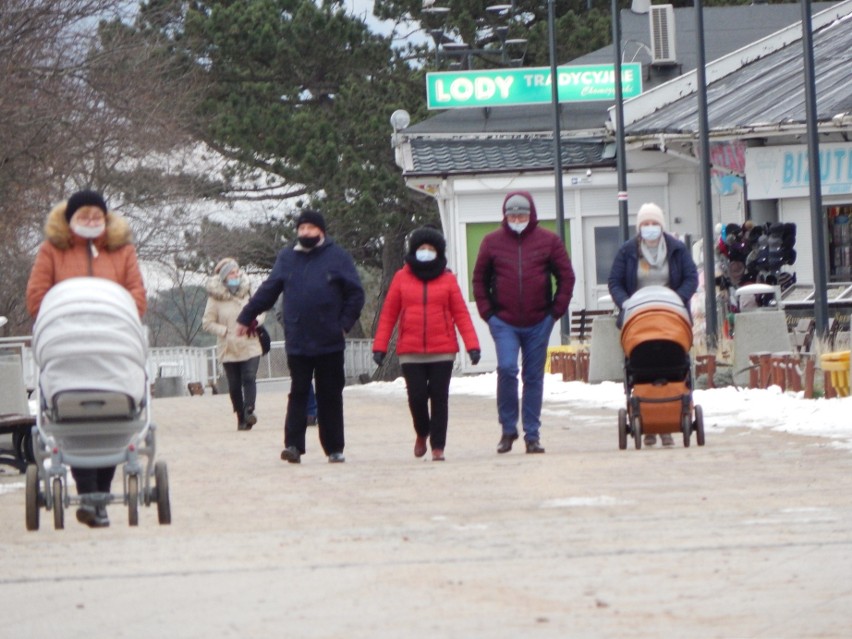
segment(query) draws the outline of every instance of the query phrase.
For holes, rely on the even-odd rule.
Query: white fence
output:
[[[153,381],[157,378],[177,376],[182,377],[185,383],[198,382],[205,386],[216,382],[221,372],[214,345],[209,347],[153,347],[149,349],[147,368],[149,379]],[[372,358],[372,340],[368,339],[347,340],[344,361],[345,376],[350,380],[357,380],[362,374],[372,375],[376,368]],[[27,388],[31,389],[36,387],[36,369],[30,346],[31,336],[0,338],[0,352],[20,356],[23,368],[24,382]],[[284,341],[274,341],[268,354],[261,358],[258,374],[258,380],[275,380],[289,377],[289,371],[287,367]]]

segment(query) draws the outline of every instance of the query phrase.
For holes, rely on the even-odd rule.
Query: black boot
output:
[[[246,408],[244,421],[246,426],[245,430],[250,430],[257,422],[257,418],[254,412],[254,406],[250,406]]]
[[[241,413],[237,413],[237,422],[238,420],[237,429],[239,431],[250,430],[251,427],[247,425],[247,423],[244,417]]]

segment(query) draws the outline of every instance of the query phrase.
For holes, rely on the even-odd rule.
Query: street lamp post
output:
[[[817,127],[817,114],[811,7],[811,0],[802,0],[802,38],[804,57],[806,119],[807,123],[808,157],[814,278],[815,291],[814,296],[814,313],[816,332],[822,338],[826,337],[828,320],[825,236],[822,208],[818,132]]]
[[[561,150],[561,133],[558,88],[558,79],[555,28],[555,17],[554,0],[548,0],[548,18],[549,52],[551,71],[551,91],[553,118],[555,197],[556,201],[556,224],[558,236],[564,245],[566,237],[565,232],[563,177]],[[570,335],[570,321],[569,316],[567,312],[561,319],[560,332],[563,344]]]
[[[696,72],[699,126],[701,207],[703,226],[705,305],[705,332],[708,350],[715,351],[717,344],[717,314],[715,280],[715,255],[713,241],[714,234],[713,227],[710,176],[709,127],[705,65],[705,51],[702,0],[695,0],[694,5],[696,15],[697,55]]]
[[[614,56],[615,97],[616,131],[616,160],[618,191],[619,228],[621,242],[626,242],[629,238],[628,209],[628,196],[626,174],[626,157],[623,106],[623,94],[621,78],[622,72],[621,28],[619,11],[616,0],[612,0],[611,8],[612,12],[612,25]]]

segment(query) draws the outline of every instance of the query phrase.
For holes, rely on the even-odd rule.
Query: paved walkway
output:
[[[329,466],[310,432],[308,453],[299,467],[279,461],[284,395],[271,391],[259,395],[260,422],[251,433],[237,432],[225,395],[155,400],[161,455],[169,463],[173,525],[158,526],[155,507],[141,509],[139,528],[128,528],[124,506],[110,506],[111,528],[93,531],[78,525],[69,509],[64,531],[53,531],[50,513],[42,512],[42,530],[25,532],[23,476],[0,474],[0,625],[3,637],[123,637],[464,638],[577,637],[781,638],[852,637],[852,453],[835,449],[822,440],[760,430],[715,430],[707,407],[707,447],[618,451],[615,414],[548,403],[543,434],[547,455],[530,457],[518,450],[500,457],[494,451],[499,435],[493,398],[453,396],[446,463],[416,460],[412,455],[413,435],[404,398],[351,388],[346,391],[347,464]]]

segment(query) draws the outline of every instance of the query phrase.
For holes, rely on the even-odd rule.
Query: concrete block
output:
[[[23,380],[23,373],[20,358],[16,355],[9,356],[3,355],[0,359],[0,414],[19,414],[30,415],[26,389]]]
[[[747,385],[749,379],[748,368],[750,364],[749,359],[750,354],[760,352],[788,352],[794,350],[787,328],[784,311],[755,311],[736,314],[735,320],[734,341],[734,384],[739,385]]]
[[[589,383],[599,383],[605,381],[612,381],[619,382],[624,380],[624,355],[620,339],[620,330],[616,325],[616,316],[606,316],[604,317],[596,317],[593,322],[589,358]]]
[[[159,377],[155,380],[153,392],[155,398],[177,397],[186,396],[188,392],[183,376],[167,376],[165,377]]]

